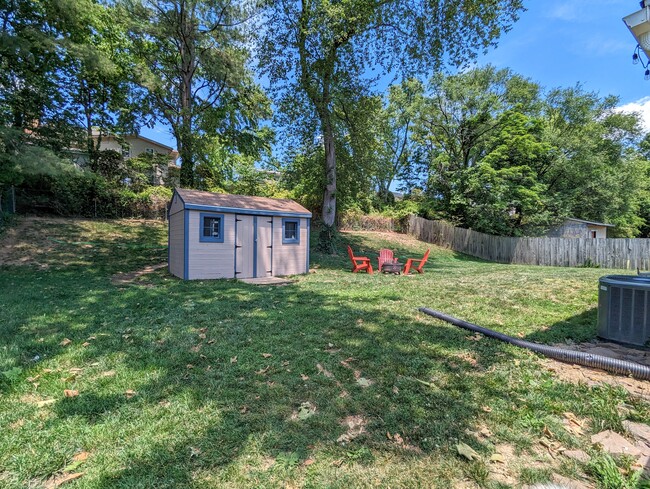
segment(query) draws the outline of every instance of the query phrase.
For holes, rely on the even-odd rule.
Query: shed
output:
[[[551,229],[548,234],[549,237],[574,238],[607,238],[607,229],[615,227],[616,225],[604,223],[573,218],[567,218],[562,224]]]
[[[309,248],[311,213],[293,200],[216,193],[176,188],[169,206],[168,260],[170,273],[186,280],[228,278],[252,278],[300,274],[309,272]]]

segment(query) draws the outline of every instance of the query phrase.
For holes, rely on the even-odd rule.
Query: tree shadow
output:
[[[224,471],[240,462],[252,445],[271,458],[283,452],[295,452],[303,459],[319,445],[345,458],[348,449],[335,441],[346,429],[339,424],[346,415],[360,414],[369,420],[368,434],[352,444],[406,459],[437,451],[451,439],[462,439],[484,453],[488,449],[464,433],[482,414],[479,407],[503,396],[500,387],[491,383],[477,383],[476,378],[497,364],[510,362],[513,356],[506,346],[494,342],[468,343],[465,332],[444,326],[429,327],[386,309],[386,301],[399,300],[401,295],[379,290],[364,293],[363,300],[344,299],[337,289],[314,286],[257,287],[234,281],[182,282],[162,272],[155,274],[151,287],[114,288],[100,270],[48,273],[47,280],[35,281],[16,272],[11,279],[18,285],[32,287],[16,300],[29,302],[29,297],[54,297],[58,306],[69,311],[69,321],[42,318],[52,312],[50,303],[35,303],[17,320],[3,325],[2,346],[17,342],[27,356],[38,355],[52,363],[85,369],[77,383],[80,393],[77,398],[57,400],[44,430],[56,431],[77,423],[101,431],[116,429],[117,420],[130,426],[131,439],[122,441],[126,459],[112,462],[123,467],[97,475],[96,486],[176,487],[190,484],[198,471]],[[174,435],[160,442],[148,426],[137,426],[151,412]],[[316,405],[316,415],[303,421],[293,418],[304,401]],[[386,432],[399,434],[418,450],[413,453],[386,439]],[[67,337],[75,344],[90,343],[71,354],[60,342]],[[102,378],[102,370],[117,369],[116,378]],[[96,448],[115,454],[119,447],[105,447],[98,440]],[[368,378],[374,383],[366,389],[358,383],[358,377]],[[76,279],[66,289],[51,290],[72,278]],[[437,389],[418,382],[442,382]],[[318,364],[333,376],[319,374]],[[200,419],[186,422],[183,416],[195,416]],[[25,365],[23,356],[15,361]]]

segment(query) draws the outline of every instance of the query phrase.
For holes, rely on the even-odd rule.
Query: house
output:
[[[177,161],[179,157],[179,153],[171,147],[137,134],[125,135],[118,135],[110,133],[101,133],[98,128],[94,128],[92,134],[96,145],[99,141],[99,151],[113,150],[119,153],[126,159],[144,154],[155,154],[167,156],[169,161],[167,167],[155,165],[152,171],[152,185],[163,185],[169,176],[169,167],[177,167]],[[78,167],[83,168],[88,164],[89,160],[87,151],[77,148],[70,149],[71,156]]]
[[[170,273],[184,280],[228,278],[252,278],[300,274],[309,272],[309,247],[311,212],[292,200],[223,194],[176,188],[169,206],[168,260]]]
[[[615,225],[572,218],[567,218],[562,224],[551,229],[546,235],[550,237],[573,238],[607,238],[607,229],[615,227]]]

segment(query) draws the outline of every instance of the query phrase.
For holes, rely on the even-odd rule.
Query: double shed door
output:
[[[252,278],[272,276],[273,240],[273,217],[264,216],[236,215],[235,265],[235,278]]]

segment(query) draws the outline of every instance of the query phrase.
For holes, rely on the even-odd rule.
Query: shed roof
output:
[[[229,194],[225,194],[194,190],[177,188],[174,190],[181,198],[186,208],[190,209],[205,210],[212,210],[226,212],[253,211],[253,213],[268,213],[272,215],[286,215],[306,217],[311,217],[311,212],[293,200]]]
[[[592,221],[590,221],[574,218],[567,218],[568,221],[571,221],[583,223],[589,225],[599,226],[610,227],[616,227],[616,225]]]

